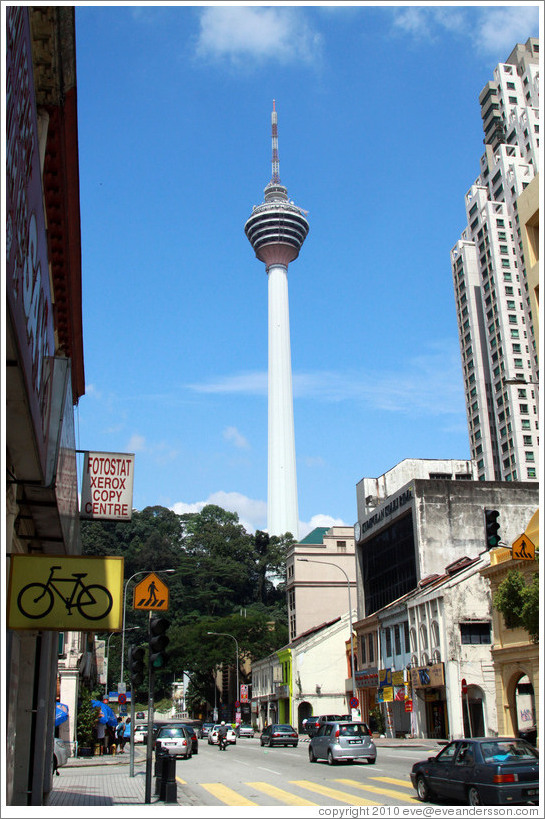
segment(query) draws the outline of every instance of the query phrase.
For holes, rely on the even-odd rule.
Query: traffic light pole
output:
[[[146,769],[145,792],[145,804],[151,804],[152,768],[153,727],[154,703],[154,681],[155,677],[150,656],[148,659],[148,695],[149,699],[148,710],[148,725],[146,755]],[[150,643],[151,637],[151,622],[152,612],[150,609],[148,624],[148,644]]]

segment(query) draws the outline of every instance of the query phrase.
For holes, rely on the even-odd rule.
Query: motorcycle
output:
[[[219,749],[225,751],[227,746],[227,739],[226,735],[220,735],[218,741],[218,743]]]

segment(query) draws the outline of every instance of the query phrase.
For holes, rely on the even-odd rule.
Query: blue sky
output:
[[[468,458],[469,449],[449,254],[465,226],[464,195],[478,175],[484,147],[478,96],[498,62],[505,61],[515,44],[539,35],[539,4],[396,5],[238,4],[76,5],[84,344],[86,392],[77,409],[78,449],[135,453],[134,508],[160,504],[184,513],[212,502],[237,512],[249,531],[266,528],[267,460],[267,278],[242,229],[271,175],[270,114],[274,97],[278,114],[280,176],[291,198],[307,211],[311,230],[300,255],[288,268],[300,537],[314,526],[356,521],[356,484],[362,477],[378,476],[405,458]]]

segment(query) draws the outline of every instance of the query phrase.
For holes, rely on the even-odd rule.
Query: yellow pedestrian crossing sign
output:
[[[167,611],[169,603],[169,590],[165,583],[154,573],[151,573],[136,585],[134,589],[133,608],[140,610],[152,610]]]
[[[512,559],[520,559],[535,560],[535,544],[529,539],[527,535],[522,534],[512,543]]]

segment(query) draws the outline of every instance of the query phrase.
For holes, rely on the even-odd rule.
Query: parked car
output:
[[[185,726],[190,733],[191,737],[192,753],[194,754],[198,754],[198,735],[195,729],[192,725],[186,725]]]
[[[211,722],[206,722],[201,725],[201,726],[198,732],[198,735],[200,739],[207,737],[208,737],[209,731],[213,729],[215,723]]]
[[[56,737],[54,738],[53,759],[53,773],[58,774],[57,768],[66,765],[68,759],[69,753],[67,748],[65,742]]]
[[[298,733],[294,727],[289,724],[271,724],[264,729],[260,738],[260,743],[262,747],[266,745],[270,747],[280,745],[297,747],[299,738]]]
[[[376,763],[377,751],[368,727],[365,723],[350,721],[335,721],[327,722],[320,726],[316,735],[311,738],[309,748],[309,761],[313,763],[320,759],[326,759],[331,766],[340,761],[353,761],[364,759],[370,764]]]
[[[496,737],[461,739],[452,741],[435,756],[414,764],[411,771],[411,781],[421,801],[426,801],[435,797],[464,801],[472,805],[504,805],[537,803],[539,790],[539,756],[537,750],[523,739]]]
[[[237,726],[236,733],[238,737],[247,737],[254,738],[254,728],[249,724],[243,723]]]
[[[306,733],[311,737],[315,736],[321,726],[328,722],[342,721],[343,717],[337,714],[331,714],[327,715],[308,717],[305,727]]]
[[[134,744],[146,744],[147,738],[148,729],[147,725],[137,725],[134,730]]]
[[[160,727],[155,738],[154,745],[157,754],[162,755],[167,755],[189,759],[192,755],[192,738],[188,726],[180,723],[175,724],[165,724]]]
[[[208,744],[218,744],[219,741],[218,736],[218,732],[221,726],[220,724],[215,724],[212,729],[208,734]],[[227,744],[236,744],[236,734],[234,730],[231,725],[227,725],[228,730],[226,737]]]

